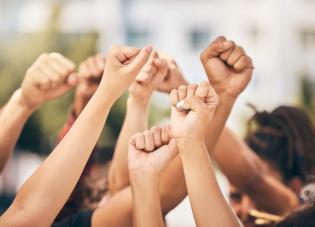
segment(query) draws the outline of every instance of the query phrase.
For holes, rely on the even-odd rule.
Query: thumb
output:
[[[190,110],[194,112],[200,112],[206,105],[201,98],[195,95],[192,96],[188,97],[187,98],[183,100],[182,106],[182,110],[183,109],[187,111],[187,110],[189,111]],[[180,101],[178,104],[179,105]]]
[[[152,51],[152,47],[151,46],[147,46],[142,49],[141,50],[135,57],[132,61],[131,63],[126,66],[128,70],[129,70],[134,73],[137,74],[139,73],[141,69],[145,64],[148,60]]]
[[[66,84],[71,87],[73,87],[77,85],[79,81],[78,75],[75,73],[73,73],[69,75],[66,80]]]

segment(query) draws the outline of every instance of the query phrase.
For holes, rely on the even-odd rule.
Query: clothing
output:
[[[80,212],[67,218],[64,220],[58,223],[55,223],[51,226],[54,227],[91,227],[91,221],[94,210],[90,210],[86,211]]]

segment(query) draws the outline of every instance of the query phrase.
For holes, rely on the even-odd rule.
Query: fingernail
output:
[[[144,50],[148,52],[147,53],[151,54],[149,53],[151,53],[153,49],[152,46],[148,46],[144,47]]]

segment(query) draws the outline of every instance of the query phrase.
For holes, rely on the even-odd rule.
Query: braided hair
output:
[[[300,177],[304,182],[315,173],[315,129],[311,120],[305,112],[298,108],[286,106],[281,106],[270,112],[265,111],[259,112],[252,106],[256,112],[250,120],[248,124],[248,133],[245,140],[254,152],[263,159],[269,162],[272,167],[280,172],[285,182],[287,182],[294,177]]]

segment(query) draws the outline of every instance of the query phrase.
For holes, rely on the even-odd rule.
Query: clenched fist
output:
[[[74,75],[75,66],[72,62],[63,56],[57,53],[52,53],[48,54],[44,54],[40,55],[30,68],[27,70],[26,75],[22,83],[21,88],[21,97],[23,98],[23,102],[31,109],[35,109],[39,107],[42,103],[50,100],[55,99],[63,95],[68,92],[71,88],[77,84],[77,77],[75,73]]]
[[[212,119],[214,113],[218,103],[218,97],[208,81],[204,81],[199,85],[195,84],[191,84],[187,86],[183,85],[178,88],[179,89],[172,90],[171,95],[172,110],[171,115],[171,122],[173,137],[177,139],[180,138],[196,140],[203,140],[206,135],[208,129]]]
[[[232,41],[226,39],[224,36],[219,37],[206,48],[201,55],[201,60],[209,80],[212,85],[219,96],[226,95],[235,98],[245,89],[251,79],[253,70],[253,66],[251,58],[247,55],[242,47],[237,45]]]
[[[136,77],[139,73],[141,69],[147,62],[149,58],[152,51],[152,47],[148,46],[142,49],[132,47],[118,46],[112,46],[109,51],[106,59],[106,63],[104,73],[101,82],[100,86],[109,93],[110,96],[115,100],[119,98],[129,87],[134,81]]]
[[[78,73],[78,75],[80,82],[77,87],[76,93],[78,93],[82,98],[89,99],[95,92],[101,80],[105,67],[106,58],[105,56],[101,54],[96,54],[98,55],[88,57],[87,59],[80,63]]]
[[[145,173],[159,174],[171,161],[175,157],[177,153],[177,148],[175,140],[171,138],[171,130],[169,126],[156,126],[149,130],[135,134],[130,141],[129,147],[128,158],[128,162],[129,170],[130,174]]]
[[[167,73],[164,79],[157,89],[162,92],[170,93],[172,89],[176,89],[177,88],[181,85],[186,85],[188,84],[185,79],[181,70],[176,61],[172,58],[165,54],[160,52],[159,55],[162,58],[166,59],[167,63]]]
[[[148,61],[140,71],[136,78],[136,81],[134,82],[133,83],[129,89],[129,96],[138,102],[148,102],[151,95],[155,89],[157,89],[164,79],[167,73],[167,63],[165,59],[159,58],[158,52],[154,51],[153,51]]]

